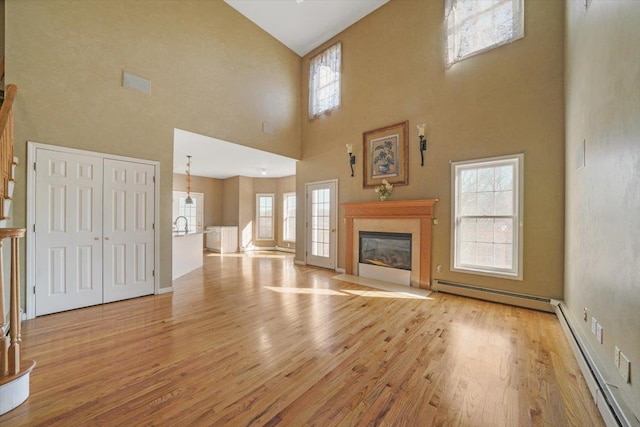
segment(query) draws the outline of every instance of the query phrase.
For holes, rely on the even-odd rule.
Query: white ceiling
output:
[[[389,1],[390,0],[225,0],[225,2],[302,57],[309,52]],[[192,155],[191,175],[223,179],[235,176],[260,177],[279,177],[295,175],[296,160],[183,130],[174,129],[174,173],[185,174],[187,155]]]
[[[223,179],[235,176],[242,176],[260,178],[271,178],[295,175],[297,160],[202,135],[174,128],[174,173],[185,174],[186,170],[187,155],[192,155],[191,175],[198,176]]]
[[[225,2],[299,55],[303,56],[389,1],[390,0],[225,0]]]

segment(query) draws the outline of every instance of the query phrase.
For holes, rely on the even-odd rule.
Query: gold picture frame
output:
[[[373,188],[381,184],[383,179],[394,185],[408,185],[409,180],[408,165],[408,121],[399,123],[363,133],[363,150],[364,156],[363,179],[363,188]]]

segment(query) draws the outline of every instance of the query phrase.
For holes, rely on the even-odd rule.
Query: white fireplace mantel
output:
[[[354,249],[358,236],[354,234],[354,221],[365,219],[370,220],[398,220],[415,219],[419,221],[419,273],[418,282],[420,288],[430,289],[431,280],[431,241],[433,214],[433,208],[438,199],[425,199],[421,200],[409,200],[374,202],[344,203],[340,205],[345,209],[346,235],[346,262],[345,269],[347,274],[355,274],[354,259]]]

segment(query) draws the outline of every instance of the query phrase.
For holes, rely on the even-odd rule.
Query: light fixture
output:
[[[421,166],[424,166],[424,156],[423,152],[427,149],[427,141],[425,138],[425,124],[420,124],[418,125],[417,125],[419,140],[419,147],[421,155]]]
[[[353,145],[351,144],[346,144],[347,152],[349,156],[349,162],[351,170],[351,177],[355,176],[354,175],[354,167],[356,159],[355,155],[353,153]]]
[[[191,171],[190,173],[191,165],[191,156],[187,154],[187,159],[188,159],[186,167],[186,175],[187,193],[187,197],[185,200],[185,204],[193,204],[193,200],[190,195],[191,187]]]

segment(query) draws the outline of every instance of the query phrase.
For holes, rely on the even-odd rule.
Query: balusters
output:
[[[20,371],[20,352],[21,334],[20,301],[19,252],[19,239],[23,237],[25,233],[25,229],[15,228],[2,228],[0,233],[0,313],[2,316],[0,323],[2,335],[0,338],[0,377],[8,375],[17,375]],[[4,305],[4,269],[2,265],[2,241],[6,238],[11,238],[10,268],[9,327],[10,333],[8,343],[6,336],[6,320]]]

